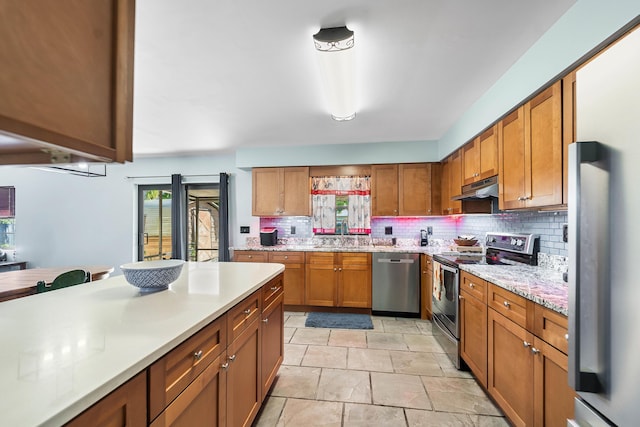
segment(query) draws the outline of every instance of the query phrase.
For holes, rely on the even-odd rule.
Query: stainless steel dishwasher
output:
[[[420,289],[419,282],[420,278],[419,259],[419,254],[401,253],[374,253],[372,271],[372,313],[377,314],[383,314],[407,317],[420,317]]]

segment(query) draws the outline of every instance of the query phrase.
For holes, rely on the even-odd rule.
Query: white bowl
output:
[[[167,289],[169,284],[178,279],[185,261],[176,259],[167,260],[143,261],[125,264],[121,265],[120,267],[128,283],[140,289],[141,292],[152,292]]]

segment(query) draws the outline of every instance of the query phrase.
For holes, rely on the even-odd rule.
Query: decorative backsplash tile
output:
[[[550,255],[567,258],[568,252],[567,243],[562,242],[562,225],[567,222],[567,212],[542,212],[528,211],[526,212],[510,212],[488,215],[477,214],[442,217],[373,217],[371,221],[372,232],[370,236],[357,236],[361,238],[381,239],[382,242],[396,237],[396,245],[408,246],[419,245],[420,230],[432,226],[433,233],[429,238],[430,244],[447,242],[459,235],[474,235],[482,239],[486,232],[532,233],[540,236],[540,252]],[[274,227],[278,229],[278,239],[302,239],[335,238],[335,236],[313,236],[310,217],[284,217],[282,218],[261,218],[260,227]],[[392,227],[392,234],[384,234],[387,227]],[[293,226],[296,234],[291,233]]]

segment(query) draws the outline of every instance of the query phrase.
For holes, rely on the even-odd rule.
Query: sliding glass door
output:
[[[138,260],[153,260],[177,258],[183,258],[190,261],[218,261],[219,255],[220,222],[219,211],[219,184],[182,184],[179,192],[187,197],[185,203],[178,203],[170,185],[142,185],[138,187],[138,228],[139,232],[138,253]],[[177,256],[176,246],[186,248],[185,256]]]

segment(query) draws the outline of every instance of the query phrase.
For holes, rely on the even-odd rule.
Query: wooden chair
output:
[[[66,272],[59,275],[50,283],[43,281],[37,281],[37,293],[41,293],[75,285],[88,282],[90,281],[91,277],[90,272],[78,269]]]

